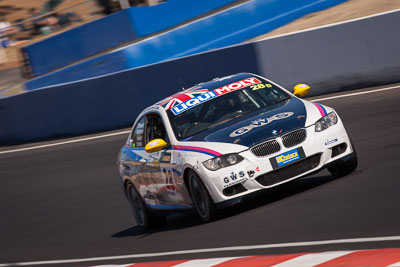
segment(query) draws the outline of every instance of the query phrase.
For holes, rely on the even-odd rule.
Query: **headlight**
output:
[[[243,157],[236,153],[232,153],[234,154],[228,154],[216,157],[203,162],[203,165],[208,169],[212,171],[218,170],[218,169],[234,165],[240,162],[244,159]]]
[[[331,126],[335,125],[337,122],[338,121],[337,116],[334,112],[332,112],[318,120],[315,124],[315,130],[316,132],[320,132],[325,130]]]

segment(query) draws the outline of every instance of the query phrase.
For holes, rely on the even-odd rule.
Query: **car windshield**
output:
[[[176,115],[170,110],[167,111],[171,125],[178,140],[183,140],[206,130],[217,126],[246,114],[275,104],[290,98],[290,95],[273,84],[265,80],[260,80],[263,82],[238,90],[232,91],[197,105]]]

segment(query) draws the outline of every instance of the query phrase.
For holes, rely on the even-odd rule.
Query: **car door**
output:
[[[122,167],[124,176],[128,176],[128,179],[133,183],[145,202],[150,205],[152,204],[156,204],[156,201],[154,184],[148,180],[147,174],[148,168],[147,164],[150,160],[149,155],[145,150],[145,128],[147,117],[143,116],[136,124],[133,129],[129,140],[129,144],[122,149]]]
[[[163,139],[168,145],[163,149],[157,152],[149,153],[149,160],[147,163],[148,168],[147,171],[147,178],[154,183],[157,187],[156,197],[161,205],[171,205],[184,203],[184,200],[181,188],[183,184],[180,178],[180,174],[173,162],[173,158],[169,138],[162,119],[160,115],[155,113],[147,115],[145,134],[146,135],[145,139],[146,143],[159,138]]]

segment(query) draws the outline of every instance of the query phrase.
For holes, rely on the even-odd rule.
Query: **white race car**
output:
[[[138,225],[145,229],[164,220],[166,214],[172,211],[194,208],[204,221],[209,221],[216,217],[219,208],[239,202],[244,196],[259,190],[274,187],[314,172],[326,167],[335,176],[343,176],[353,171],[358,164],[355,149],[337,113],[330,107],[300,99],[310,88],[303,84],[295,86],[293,94],[268,79],[249,73],[241,73],[200,84],[171,96],[147,108],[139,115],[134,124],[125,146],[121,149],[118,160],[120,179]]]

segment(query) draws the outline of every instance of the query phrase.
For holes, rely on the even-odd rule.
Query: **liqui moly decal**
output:
[[[218,96],[215,92],[211,91],[209,92],[208,92],[193,98],[182,103],[170,109],[175,115],[177,115],[191,108],[209,100],[214,98]]]
[[[268,118],[262,118],[252,121],[250,125],[242,127],[236,130],[230,134],[230,137],[236,137],[244,134],[250,131],[254,128],[256,128],[264,126],[272,122],[272,121],[284,119],[289,117],[293,115],[295,113],[291,112],[286,112],[282,113],[276,114]]]
[[[210,100],[221,95],[250,86],[262,82],[256,78],[247,78],[240,81],[235,82],[213,90],[202,94],[198,96],[194,97],[171,108],[171,111],[176,115],[177,115],[185,111],[202,103]]]
[[[257,78],[248,78],[228,85],[226,85],[217,89],[214,89],[214,91],[218,96],[221,95],[240,89],[256,84],[261,83]]]
[[[209,91],[208,89],[202,88],[198,86],[199,87],[194,87],[184,91],[185,92],[180,92],[169,97],[156,104],[158,104],[162,106],[167,110],[168,110],[177,105]]]

